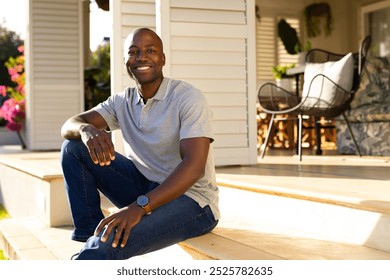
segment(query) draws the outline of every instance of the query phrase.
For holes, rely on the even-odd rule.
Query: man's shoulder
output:
[[[184,80],[178,79],[168,78],[168,80],[172,87],[173,86],[181,86],[186,88],[189,87],[187,88],[195,87],[194,85]]]
[[[175,92],[179,92],[181,93],[185,92],[192,93],[200,93],[201,91],[194,85],[184,80],[176,79],[169,79],[169,82],[171,91]]]
[[[117,92],[110,96],[119,99],[126,99],[134,93],[136,89],[135,87],[126,87],[124,90]]]

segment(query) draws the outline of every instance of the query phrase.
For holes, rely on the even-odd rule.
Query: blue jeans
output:
[[[67,194],[70,205],[74,226],[71,239],[86,243],[76,259],[92,259],[96,260],[113,259],[125,259],[157,250],[172,245],[189,238],[196,237],[211,231],[217,224],[209,206],[203,208],[192,199],[184,195],[154,210],[151,215],[145,215],[137,225],[133,227],[125,248],[114,248],[110,245],[114,237],[114,230],[106,242],[100,242],[100,236],[93,236],[96,226],[104,217],[100,205],[100,190],[116,207],[121,208],[134,202],[139,195],[148,193],[160,184],[148,180],[137,170],[132,161],[120,154],[116,153],[116,159],[107,166],[101,166],[93,163],[86,147],[81,140],[67,140],[62,144],[61,161]]]

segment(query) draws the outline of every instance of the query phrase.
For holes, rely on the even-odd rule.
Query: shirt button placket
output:
[[[146,125],[147,111],[147,106],[145,106],[142,108],[141,119],[140,117],[141,121],[141,127],[144,127],[145,123]]]

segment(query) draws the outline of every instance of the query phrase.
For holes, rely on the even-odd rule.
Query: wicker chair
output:
[[[296,92],[291,92],[273,83],[266,83],[259,88],[258,93],[258,100],[261,111],[272,115],[261,155],[263,159],[272,130],[273,123],[276,119],[276,115],[287,115],[298,119],[298,145],[297,149],[300,162],[302,159],[302,143],[303,115],[308,116],[314,119],[317,136],[317,154],[321,154],[320,129],[322,128],[319,119],[322,117],[328,119],[332,119],[341,115],[346,122],[360,157],[360,152],[355,140],[347,118],[344,112],[349,106],[360,83],[360,77],[371,42],[371,36],[366,36],[362,42],[358,53],[340,54],[333,53],[320,49],[312,49],[307,53],[303,87],[302,93],[297,95]]]

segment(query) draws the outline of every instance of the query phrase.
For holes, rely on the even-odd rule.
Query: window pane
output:
[[[372,37],[372,42],[371,53],[376,56],[386,56],[390,54],[390,8],[385,8],[378,11],[372,12],[368,14],[368,27],[369,33]]]

